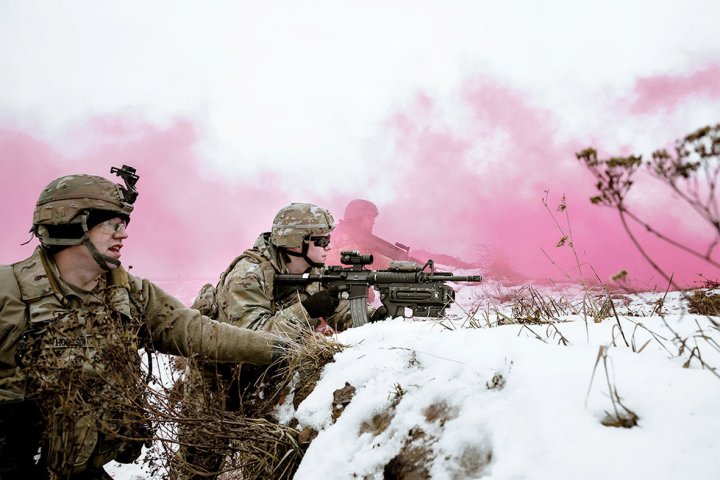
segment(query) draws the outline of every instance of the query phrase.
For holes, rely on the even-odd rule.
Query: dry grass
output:
[[[167,476],[173,478],[193,474],[222,474],[220,478],[249,480],[262,479],[291,479],[302,460],[305,450],[317,433],[310,431],[298,431],[295,424],[281,425],[275,417],[276,407],[291,402],[295,407],[312,392],[325,365],[333,360],[333,356],[345,347],[324,337],[311,335],[289,348],[282,362],[267,368],[247,366],[227,371],[218,369],[215,382],[207,382],[207,375],[199,382],[192,379],[180,389],[176,385],[164,392],[159,391],[155,418],[157,425],[165,425],[164,434],[148,457],[152,472],[160,475],[163,470],[170,472]],[[189,388],[202,388],[200,397],[183,395],[182,390]],[[168,403],[169,391],[175,399],[173,403]],[[218,464],[224,455],[222,468]],[[179,441],[182,454],[177,452]],[[183,401],[176,402],[180,394]]]
[[[587,395],[589,396],[594,376],[601,361],[604,370],[612,408],[610,411],[605,410],[605,416],[600,423],[606,426],[629,428],[637,426],[639,419],[638,415],[623,404],[614,381],[611,378],[611,373],[608,364],[608,347],[604,346],[600,346],[595,364],[593,370]]]
[[[689,313],[710,316],[720,316],[720,294],[711,291],[707,289],[695,289],[687,298]]]

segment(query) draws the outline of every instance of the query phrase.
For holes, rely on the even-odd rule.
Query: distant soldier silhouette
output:
[[[373,269],[387,269],[391,262],[401,260],[413,261],[422,265],[429,259],[433,259],[437,263],[457,268],[478,268],[479,264],[466,262],[450,255],[422,250],[414,250],[410,256],[410,247],[399,243],[391,243],[373,233],[376,218],[380,214],[377,206],[372,202],[362,199],[354,199],[347,204],[343,217],[332,234],[332,244],[325,263],[331,265],[338,265],[340,261],[340,252],[350,250],[358,250],[362,253],[369,253],[374,256]]]
[[[379,213],[377,206],[368,200],[356,199],[349,202],[346,207],[343,216],[332,235],[332,248],[327,257],[326,263],[332,265],[340,265],[340,252],[350,250],[358,250],[362,253],[368,253],[374,255],[373,269],[387,269],[391,261],[400,260],[409,260],[409,247],[398,243],[393,244],[377,236],[372,233],[375,224],[375,220]]]

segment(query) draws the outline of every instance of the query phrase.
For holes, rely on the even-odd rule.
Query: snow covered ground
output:
[[[614,295],[617,314],[596,323],[589,311],[603,306],[583,299],[582,291],[559,287],[509,290],[488,285],[458,287],[458,304],[450,311],[455,320],[443,322],[397,319],[348,330],[337,335],[337,341],[349,346],[325,367],[316,389],[294,411],[287,404],[282,411],[286,420],[293,414],[301,426],[320,432],[309,447],[295,479],[377,479],[390,478],[475,479],[720,479],[720,379],[708,367],[720,367],[720,318],[688,314],[681,293]],[[529,312],[518,308],[517,295],[534,296],[561,313],[552,324],[504,324],[512,314]],[[113,466],[110,470],[117,479],[147,478],[139,466]],[[341,415],[333,422],[333,394],[344,387],[346,394]],[[630,428],[603,425],[619,421],[636,425]]]

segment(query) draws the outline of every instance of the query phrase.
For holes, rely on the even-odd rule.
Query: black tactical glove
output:
[[[332,316],[339,304],[339,300],[337,297],[337,292],[332,292],[328,290],[322,290],[310,296],[301,302],[305,309],[312,318],[324,317],[324,318]]]
[[[369,319],[369,323],[370,321],[372,323],[377,321],[384,320],[388,317],[388,309],[383,305],[382,305],[375,310]]]

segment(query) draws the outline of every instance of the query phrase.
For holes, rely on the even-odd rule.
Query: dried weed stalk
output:
[[[527,285],[515,292],[514,299],[511,309],[513,323],[528,324],[538,324],[553,323],[559,321],[559,317],[573,313],[573,306],[564,297],[557,300],[547,295],[544,295],[532,286]]]
[[[637,414],[624,405],[618,392],[614,380],[611,380],[610,370],[608,366],[608,347],[604,346],[600,346],[595,364],[592,373],[586,397],[586,407],[593,381],[597,368],[601,361],[604,369],[612,407],[612,412],[605,411],[605,416],[601,422],[603,425],[617,427],[630,428],[637,426],[639,418]]]
[[[718,182],[720,178],[720,124],[713,126],[707,126],[689,134],[682,140],[677,142],[673,152],[662,149],[653,153],[649,161],[643,163],[642,156],[613,157],[608,159],[599,159],[595,148],[589,148],[577,153],[577,157],[595,177],[598,194],[590,198],[593,204],[609,207],[617,211],[624,230],[637,249],[653,269],[677,289],[677,285],[672,282],[672,278],[655,259],[650,256],[632,230],[630,224],[636,225],[660,240],[719,269],[720,265],[714,251],[720,240],[720,210],[717,197]],[[692,247],[673,238],[639,216],[627,202],[628,195],[635,182],[636,174],[641,168],[666,185],[680,200],[706,222],[712,233],[712,238],[704,249]]]

